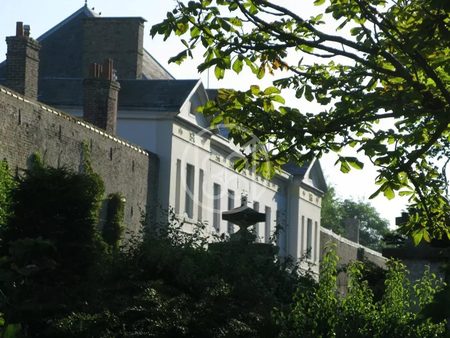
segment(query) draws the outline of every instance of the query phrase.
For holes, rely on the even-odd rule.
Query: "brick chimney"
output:
[[[6,79],[5,83],[7,87],[29,98],[37,99],[38,91],[39,59],[39,51],[41,47],[39,43],[30,37],[30,27],[20,22],[16,22],[16,36],[11,36],[6,38],[7,46],[6,73]]]
[[[143,56],[144,52],[143,44],[144,24],[145,20],[139,17],[109,18],[103,18],[95,17],[93,18],[85,18],[83,21],[83,53],[82,62],[84,71],[87,72],[89,65],[94,62],[101,62],[106,58],[113,58],[117,75],[119,80],[126,79],[142,79]],[[88,75],[84,73],[85,78]]]
[[[89,77],[83,81],[84,103],[84,112],[83,117],[85,121],[93,124],[111,134],[116,134],[117,115],[118,95],[120,89],[120,85],[116,80],[113,67],[113,61],[110,59],[106,59],[103,65],[95,63],[91,64]]]

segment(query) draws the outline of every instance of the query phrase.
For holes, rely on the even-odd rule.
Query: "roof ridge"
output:
[[[88,16],[86,17],[98,17],[98,15],[87,7],[85,4],[83,7],[82,7],[78,10],[62,21],[58,24],[47,31],[36,39],[39,42],[43,40],[53,33],[55,31],[56,31],[71,21],[76,17],[81,14],[84,14]]]

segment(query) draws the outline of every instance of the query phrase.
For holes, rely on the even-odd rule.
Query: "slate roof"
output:
[[[311,164],[310,162],[305,163],[301,166],[293,162],[291,162],[282,166],[282,169],[287,172],[291,174],[291,175],[298,176],[302,178],[304,178],[304,176],[309,168]]]
[[[119,80],[121,87],[119,94],[118,103],[119,109],[130,108],[144,108],[162,111],[170,111],[179,110],[189,95],[197,84],[199,80]],[[39,84],[40,92],[38,100],[52,106],[64,106],[83,107],[83,92],[82,79],[52,78],[50,79],[42,79]]]
[[[87,6],[83,6],[67,18],[36,39],[43,45],[40,52],[40,77],[51,78],[51,77],[62,78],[81,78],[83,73],[82,66],[82,54],[83,36],[82,21],[86,18],[98,17],[97,14],[90,10]],[[173,79],[175,78],[144,49],[142,75],[144,79]],[[0,78],[4,78],[6,62],[0,63]]]

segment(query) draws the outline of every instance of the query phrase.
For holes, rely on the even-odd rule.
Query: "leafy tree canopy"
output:
[[[254,135],[264,147],[257,147],[242,160],[235,163],[237,169],[258,164],[259,172],[268,177],[289,160],[302,162],[331,151],[338,153],[341,171],[348,172],[352,168],[363,168],[362,157],[366,156],[379,168],[376,183],[380,186],[373,196],[381,193],[392,199],[396,194],[409,196],[411,205],[410,220],[403,228],[404,233],[412,235],[417,242],[435,237],[450,236],[449,218],[450,210],[446,192],[447,182],[445,168],[450,152],[450,2],[438,0],[315,0],[314,4],[323,8],[322,15],[308,17],[288,6],[283,8],[277,1],[257,0],[198,0],[187,3],[178,1],[174,10],[168,13],[166,19],[152,28],[151,35],[163,34],[165,38],[174,35],[181,36],[185,49],[170,61],[179,63],[192,54],[194,48],[204,46],[204,57],[198,67],[200,72],[212,67],[217,78],[221,79],[228,70],[237,73],[248,67],[259,80],[270,73],[276,75],[273,86],[265,89],[253,85],[248,91],[220,90],[217,99],[203,107],[203,113],[213,115],[212,124],[227,123],[233,141],[243,146]],[[292,90],[299,100],[314,101],[321,105],[321,111],[312,113],[306,105],[286,106],[281,90]],[[345,156],[341,151],[345,146],[354,147],[357,156]],[[335,33],[328,32],[334,24],[337,28]]]
[[[359,220],[360,228],[360,244],[376,250],[380,250],[382,245],[383,236],[389,232],[388,226],[389,224],[387,220],[382,218],[374,207],[369,203],[362,201],[356,201],[349,199],[343,200],[336,196],[334,187],[329,187],[323,199],[321,213],[321,225],[326,228],[330,229],[339,234],[345,235],[345,224],[346,220],[355,218]]]

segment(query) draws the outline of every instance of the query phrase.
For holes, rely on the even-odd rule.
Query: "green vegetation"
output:
[[[11,196],[12,190],[15,185],[15,181],[10,172],[6,161],[2,160],[4,161],[0,161],[0,226],[5,225],[11,212]]]
[[[211,68],[219,80],[230,71],[238,74],[245,69],[253,73],[256,80],[274,75],[273,86],[264,89],[254,84],[247,91],[220,90],[216,99],[202,107],[202,113],[211,116],[212,126],[226,124],[234,143],[241,145],[258,140],[261,146],[244,147],[245,157],[235,163],[237,170],[256,165],[261,175],[270,176],[289,160],[301,163],[332,151],[338,153],[341,172],[363,168],[362,155],[378,167],[379,176],[375,179],[380,188],[372,195],[382,194],[391,200],[396,194],[410,197],[410,217],[401,230],[414,238],[416,242],[450,236],[448,222],[450,211],[447,195],[448,181],[445,172],[450,154],[450,2],[435,0],[310,0],[318,9],[318,15],[307,17],[302,7],[308,5],[294,1],[280,4],[276,1],[258,0],[196,0],[187,2],[177,1],[175,8],[164,21],[152,27],[151,35],[178,36],[185,47],[170,61],[180,63],[194,52],[195,47],[205,52],[197,69],[201,72]],[[284,92],[298,98],[291,106],[285,105]]]
[[[428,318],[421,317],[417,312],[431,302],[435,294],[443,289],[444,283],[427,270],[422,278],[411,285],[407,278],[407,271],[401,263],[394,261],[390,262],[385,282],[385,290],[381,300],[375,300],[374,295],[367,282],[363,278],[364,266],[358,261],[348,267],[348,274],[350,283],[346,297],[339,297],[336,288],[336,270],[338,259],[333,250],[329,250],[323,260],[321,266],[319,283],[311,288],[299,288],[295,295],[296,302],[291,311],[286,315],[279,315],[285,326],[281,336],[292,337],[370,337],[378,338],[389,337],[442,337],[445,332],[445,321],[435,324]]]
[[[345,220],[357,218],[360,224],[360,243],[365,246],[380,251],[383,245],[382,241],[385,235],[389,233],[388,225],[388,221],[382,218],[373,206],[366,202],[360,201],[355,201],[348,199],[343,200],[337,197],[333,187],[329,187],[323,199],[321,213],[321,225],[326,228],[333,230],[337,234],[345,235]]]
[[[221,242],[207,247],[202,224],[192,235],[180,231],[183,225],[169,212],[169,227],[149,230],[119,247],[121,231],[113,232],[108,244],[118,250],[110,250],[97,229],[98,211],[103,194],[103,186],[99,177],[92,172],[77,174],[63,168],[53,169],[38,162],[15,184],[9,184],[11,177],[6,174],[0,177],[0,186],[11,187],[5,190],[11,197],[1,208],[12,211],[1,228],[0,291],[0,310],[2,314],[3,337],[297,337],[384,337],[393,334],[397,337],[442,337],[446,322],[432,323],[428,317],[419,317],[418,312],[431,303],[435,293],[444,291],[442,282],[429,272],[413,288],[406,280],[404,266],[395,262],[391,263],[381,297],[374,297],[361,264],[357,263],[348,268],[351,283],[347,298],[338,297],[336,290],[336,256],[331,250],[325,257],[318,284],[308,273],[302,275],[293,262],[276,260],[273,254],[258,254],[255,246],[237,242]],[[111,204],[109,221],[113,229],[121,229],[123,202],[120,194],[114,194],[117,205]]]
[[[117,250],[120,248],[121,240],[123,236],[125,228],[123,222],[124,214],[125,200],[123,196],[118,193],[108,195],[107,204],[107,211],[106,220],[102,230],[102,235],[105,242],[111,246],[113,250]]]

